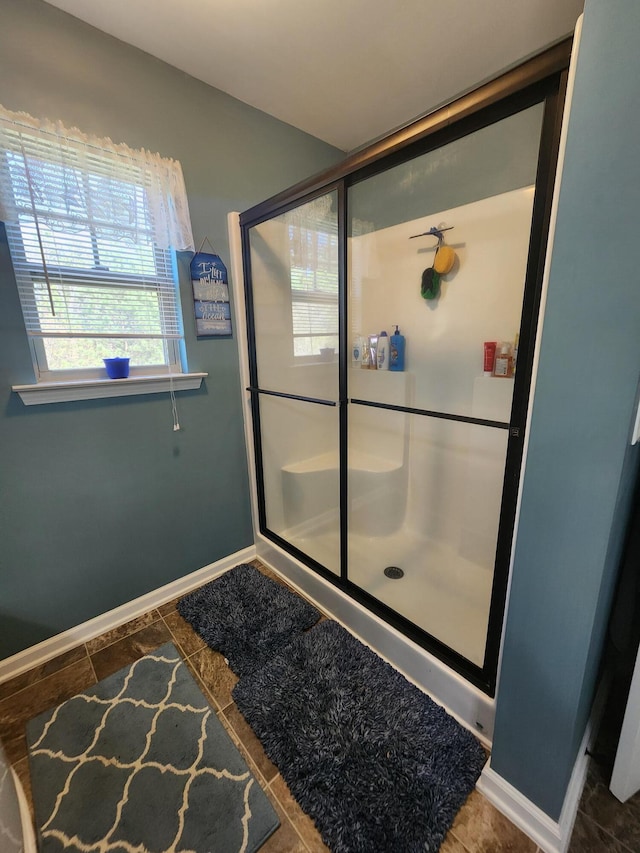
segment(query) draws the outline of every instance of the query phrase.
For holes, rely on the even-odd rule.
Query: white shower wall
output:
[[[354,366],[349,372],[349,397],[431,411],[509,423],[514,380],[483,376],[483,345],[485,341],[513,341],[520,325],[533,202],[533,188],[523,188],[350,239],[350,324],[352,336],[392,332],[397,323],[406,338],[405,373],[366,371]],[[393,484],[379,478],[379,490],[388,500],[369,501],[372,513],[380,511],[364,537],[357,525],[349,526],[349,576],[352,581],[476,664],[483,664],[494,568],[508,436],[507,430],[426,416],[397,413],[354,405],[350,406],[349,447],[369,446],[384,461],[403,459],[403,495],[398,492],[399,477]],[[434,227],[454,226],[446,233],[447,243],[455,248],[458,258],[452,271],[442,278],[440,299],[425,301],[420,292],[422,272],[433,263],[436,241],[433,237],[410,238]],[[367,505],[367,496],[359,493],[356,477],[349,476],[349,503]],[[402,580],[390,580],[382,572],[390,563],[405,571]],[[363,393],[362,373],[370,374]],[[397,524],[398,506],[403,505],[403,516]]]
[[[514,380],[483,377],[483,341],[513,340],[519,329],[533,202],[533,188],[528,187],[355,238],[350,241],[352,261],[350,325],[353,333],[379,333],[384,328],[390,335],[396,322],[406,338],[407,406],[504,422],[509,422]],[[507,431],[418,416],[410,416],[406,527],[460,549],[464,556],[492,570],[495,551],[495,523],[500,505]],[[432,264],[436,240],[432,237],[409,238],[434,226],[452,225],[455,229],[446,233],[447,243],[455,248],[458,258],[452,272],[442,278],[440,299],[430,302],[420,296],[421,271]],[[390,403],[388,388],[371,389],[371,399]],[[403,374],[388,374],[393,379]],[[385,455],[383,443],[378,448]]]

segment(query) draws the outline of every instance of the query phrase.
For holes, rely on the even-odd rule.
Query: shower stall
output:
[[[517,500],[548,228],[570,44],[566,41],[472,93],[348,159],[339,166],[241,214],[251,404],[259,533],[490,695],[494,694]],[[385,330],[390,337],[397,325],[407,341],[404,371],[373,369],[360,363],[358,343]],[[517,359],[505,376],[484,375],[484,342],[517,342]],[[432,269],[440,237],[456,252],[454,266],[424,293],[425,271]]]

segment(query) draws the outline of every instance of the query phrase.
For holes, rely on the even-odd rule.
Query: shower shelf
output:
[[[475,378],[473,385],[472,408],[473,417],[509,422],[510,418],[514,384],[512,377],[501,378],[481,376]]]

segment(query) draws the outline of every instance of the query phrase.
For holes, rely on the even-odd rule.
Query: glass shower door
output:
[[[258,496],[262,527],[335,574],[340,574],[339,373],[338,197],[335,190],[252,227],[249,232],[250,300],[254,345],[250,364],[256,450],[261,463],[258,467]]]
[[[507,360],[505,375],[484,375],[484,342],[492,342],[512,352],[521,326],[543,105],[538,104],[433,150],[353,184],[348,193],[349,228],[348,323],[353,341],[386,332],[391,337],[397,323],[406,343],[404,372],[365,368],[353,357],[348,372],[348,504],[349,508],[348,577],[353,584],[447,648],[481,668],[484,664],[508,454],[514,385],[513,362]],[[440,235],[457,256],[451,269],[436,276],[434,263]]]

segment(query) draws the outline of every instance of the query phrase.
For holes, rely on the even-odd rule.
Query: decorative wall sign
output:
[[[201,252],[197,252],[191,261],[190,268],[193,290],[197,336],[219,336],[232,334],[227,270],[219,255]]]

